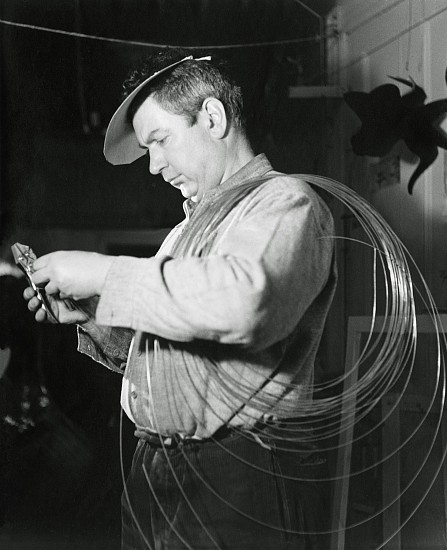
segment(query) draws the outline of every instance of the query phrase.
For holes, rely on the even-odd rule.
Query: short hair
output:
[[[131,123],[136,111],[150,94],[165,110],[185,117],[191,126],[195,124],[204,100],[209,97],[213,97],[221,101],[230,124],[245,131],[245,121],[243,113],[243,101],[241,89],[230,76],[225,62],[212,56],[211,61],[191,59],[177,65],[171,70],[163,73],[150,82],[137,95],[129,107],[127,114],[127,120]],[[162,50],[146,58],[140,66],[131,72],[123,84],[123,98],[127,97],[138,86],[156,72],[186,57],[188,53],[177,48]]]

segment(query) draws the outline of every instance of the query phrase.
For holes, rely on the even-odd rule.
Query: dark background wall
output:
[[[1,145],[2,161],[1,213],[2,235],[8,235],[22,227],[89,227],[137,228],[170,226],[181,216],[180,197],[174,191],[150,176],[144,159],[129,167],[110,167],[101,155],[103,132],[120,99],[121,85],[130,68],[154,48],[114,43],[1,25],[2,47]],[[317,137],[315,118],[319,114],[287,99],[287,85],[305,81],[310,84],[321,82],[320,47],[312,38],[320,32],[318,19],[293,0],[88,0],[54,0],[45,2],[29,0],[4,0],[1,4],[1,19],[96,36],[155,44],[189,46],[240,44],[240,47],[222,49],[204,48],[208,52],[226,56],[245,92],[250,133],[256,150],[270,150],[279,167],[290,165],[288,149],[293,152],[294,164],[302,170],[315,168],[315,147],[307,145]],[[304,41],[282,45],[258,47],[243,47],[247,44],[289,39]],[[321,0],[310,2],[312,8],[324,13],[332,2]],[[300,147],[296,147],[296,137],[300,138]]]

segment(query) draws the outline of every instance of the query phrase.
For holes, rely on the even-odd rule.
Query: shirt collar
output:
[[[184,209],[192,213],[199,204],[212,202],[228,189],[236,187],[246,182],[247,180],[264,176],[273,169],[265,154],[259,154],[252,159],[240,169],[217,187],[210,190],[204,195],[199,203],[195,203],[191,199],[187,199],[184,203]]]
[[[272,170],[272,167],[265,154],[259,154],[252,159],[238,171],[216,188],[211,190],[207,195],[211,195],[232,187],[235,187],[245,182],[249,179],[263,176],[268,172]]]

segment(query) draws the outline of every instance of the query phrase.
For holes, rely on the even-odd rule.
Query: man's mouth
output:
[[[181,183],[180,178],[180,176],[175,176],[174,178],[170,178],[170,179],[165,178],[165,182],[166,181],[171,185],[175,187],[179,187]]]

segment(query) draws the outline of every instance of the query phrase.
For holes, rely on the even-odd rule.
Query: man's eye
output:
[[[156,143],[159,145],[163,145],[165,143],[166,139],[167,138],[163,138],[156,140]]]

